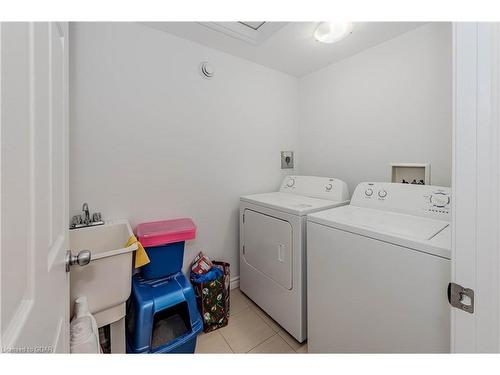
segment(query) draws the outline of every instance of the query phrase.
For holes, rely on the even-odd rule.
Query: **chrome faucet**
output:
[[[83,214],[73,216],[72,221],[70,225],[70,229],[74,229],[92,226],[101,225],[105,223],[102,219],[100,211],[95,213],[91,217],[88,204],[84,202],[82,209]]]
[[[90,214],[89,210],[88,205],[87,203],[84,203],[82,207],[82,210],[84,214],[84,221],[83,219],[84,224],[89,225],[90,221],[91,222],[90,218]]]

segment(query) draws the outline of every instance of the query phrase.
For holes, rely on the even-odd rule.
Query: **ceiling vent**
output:
[[[211,79],[214,75],[214,70],[212,66],[207,62],[202,62],[200,65],[200,71],[203,77],[209,79]]]
[[[254,21],[241,21],[239,22],[200,22],[200,24],[211,29],[222,33],[226,35],[246,42],[255,45],[259,45],[261,44],[280,29],[288,23],[286,22],[276,22]]]

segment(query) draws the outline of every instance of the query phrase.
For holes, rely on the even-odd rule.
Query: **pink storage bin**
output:
[[[138,239],[144,247],[160,246],[172,243],[190,240],[194,239],[196,236],[196,227],[193,221],[189,218],[182,218],[180,219],[166,220],[139,224],[136,228],[136,235]]]

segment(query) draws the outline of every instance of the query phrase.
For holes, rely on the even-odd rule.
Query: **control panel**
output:
[[[332,200],[342,202],[349,201],[349,195],[347,185],[344,181],[338,179],[327,177],[305,176],[287,176],[283,181],[280,188],[280,192],[284,192],[322,199]]]
[[[394,183],[376,182],[363,182],[357,186],[351,200],[351,205],[370,208],[393,211],[438,219],[451,221],[451,189],[446,187],[433,186],[429,185],[418,185]]]

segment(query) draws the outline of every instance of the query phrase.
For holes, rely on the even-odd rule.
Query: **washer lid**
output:
[[[340,202],[303,196],[291,193],[275,192],[270,193],[258,194],[244,196],[240,197],[241,201],[247,202],[300,216],[314,212],[343,205],[348,203],[348,201],[344,202]]]
[[[308,216],[308,221],[318,223],[327,226],[375,238],[404,246],[410,246],[422,251],[449,258],[450,257],[451,241],[441,241],[437,243],[429,241],[449,226],[449,222],[393,212],[354,206],[350,205],[314,213]]]

